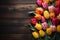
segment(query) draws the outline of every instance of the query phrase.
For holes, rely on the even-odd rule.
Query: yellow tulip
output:
[[[37,39],[38,37],[39,39],[39,36],[37,32],[32,32],[33,37]]]
[[[52,33],[52,28],[47,28],[46,31],[48,35],[51,35]]]
[[[49,17],[49,13],[46,9],[44,12],[44,16],[47,20]]]
[[[47,2],[48,4],[49,0],[43,0],[43,2]]]
[[[60,32],[60,25],[57,25],[57,32]]]
[[[40,30],[39,33],[41,37],[44,37],[45,36],[45,32],[42,30]]]
[[[36,23],[35,27],[37,30],[41,30],[42,29],[42,25],[37,23]]]

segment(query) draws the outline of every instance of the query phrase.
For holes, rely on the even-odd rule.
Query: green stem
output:
[[[35,29],[30,23],[29,25],[32,31],[36,30]]]
[[[51,37],[51,40],[55,40],[56,35],[56,31],[54,35],[52,39]]]
[[[47,20],[48,26],[52,25],[52,23],[50,19]]]

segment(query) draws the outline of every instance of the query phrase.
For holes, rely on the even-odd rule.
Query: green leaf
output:
[[[28,13],[30,17],[34,17],[36,13],[35,11],[32,11],[28,12]]]
[[[37,12],[33,11],[31,11],[27,13],[31,14],[35,14]]]
[[[40,20],[38,23],[41,24]]]
[[[46,32],[45,33],[45,38],[43,39],[48,40],[48,36]]]
[[[52,24],[51,20],[49,19],[48,18],[47,22],[49,26]]]
[[[33,31],[35,31],[35,29],[30,23],[29,25],[30,29]]]
[[[56,31],[51,39],[54,40],[55,40],[56,35]]]

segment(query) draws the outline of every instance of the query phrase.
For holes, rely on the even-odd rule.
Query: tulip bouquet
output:
[[[30,21],[29,26],[32,31],[33,40],[60,40],[60,0],[36,0],[36,2],[38,6],[35,11],[29,12],[31,14],[29,14],[31,17]]]

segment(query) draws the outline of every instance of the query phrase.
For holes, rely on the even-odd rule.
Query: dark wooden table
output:
[[[29,18],[31,17],[28,16],[28,12],[34,10],[35,10],[36,6],[37,8],[35,1],[37,0],[0,0],[0,40],[32,40],[32,37],[31,32],[28,26],[27,26],[29,22]]]

